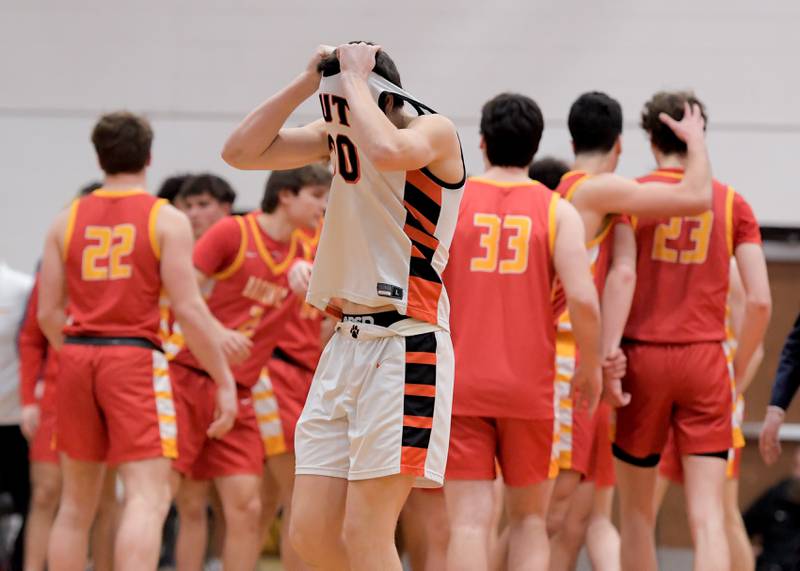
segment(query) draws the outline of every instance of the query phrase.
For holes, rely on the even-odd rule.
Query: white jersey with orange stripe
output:
[[[456,224],[463,183],[449,184],[440,180],[425,168],[414,171],[381,171],[358,149],[351,136],[349,110],[339,74],[322,77],[319,96],[328,133],[328,143],[334,174],[326,214],[307,298],[310,304],[336,315],[336,308],[331,307],[331,300],[339,298],[370,307],[394,306],[398,312],[418,321],[449,330],[449,302],[441,279]],[[435,112],[398,87],[372,72],[367,80],[373,97],[379,103],[383,94],[389,93],[409,104],[421,115]]]

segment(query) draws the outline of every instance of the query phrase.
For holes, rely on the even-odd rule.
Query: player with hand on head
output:
[[[90,531],[107,465],[117,466],[125,488],[125,501],[115,545],[114,568],[122,571],[156,568],[163,524],[172,495],[171,460],[177,454],[175,411],[166,359],[160,349],[158,301],[162,286],[173,300],[173,309],[185,332],[187,344],[195,349],[216,382],[216,412],[207,430],[212,437],[222,437],[232,426],[236,410],[233,379],[208,310],[201,297],[190,262],[192,242],[190,226],[184,215],[144,191],[145,175],[150,159],[152,131],[145,119],[123,111],[102,116],[91,136],[104,176],[103,188],[73,202],[71,207],[57,216],[48,234],[40,274],[38,321],[52,347],[59,352],[59,396],[57,406],[58,449],[62,452],[63,494],[50,539],[47,567],[54,571],[84,571]],[[66,321],[66,301],[70,302],[70,320]]]
[[[730,187],[712,179],[711,208],[696,216],[666,217],[652,213],[632,219],[637,242],[637,285],[622,344],[628,361],[621,388],[632,396],[629,404],[618,409],[613,449],[617,462],[621,515],[622,569],[650,571],[656,568],[654,492],[658,462],[671,427],[684,471],[689,522],[695,548],[695,570],[722,570],[730,567],[724,524],[724,486],[727,455],[732,444],[730,375],[724,350],[726,301],[731,256],[736,258],[746,297],[744,319],[733,364],[737,386],[744,377],[769,321],[771,302],[765,261],[758,225],[747,202]],[[682,92],[659,92],[646,103],[642,116],[642,125],[649,135],[658,169],[638,181],[679,184],[688,178],[688,161],[692,152],[691,140],[684,141],[662,120],[666,114],[676,121],[706,110],[693,94]]]
[[[572,321],[559,286],[555,292],[554,303],[557,320],[557,385],[561,431],[559,446],[559,473],[548,516],[553,552],[551,568],[555,571],[574,567],[590,521],[595,523],[589,546],[590,557],[612,568],[618,565],[618,551],[611,546],[619,541],[610,519],[614,480],[614,471],[609,432],[609,405],[624,406],[631,396],[621,393],[619,380],[624,372],[625,358],[619,347],[635,288],[636,266],[636,245],[632,229],[626,215],[685,215],[702,213],[711,203],[710,167],[705,149],[702,118],[698,110],[688,112],[680,122],[666,116],[661,119],[681,140],[686,140],[689,146],[686,177],[678,184],[652,182],[640,183],[614,174],[622,151],[622,110],[618,102],[604,93],[590,92],[581,95],[571,106],[568,121],[575,157],[572,169],[563,176],[557,192],[576,207],[584,223],[594,282],[601,300],[603,338],[602,349],[605,362],[605,399],[593,417],[573,408],[568,396],[569,382],[579,358],[572,335]]]
[[[233,167],[255,169],[290,168],[331,157],[335,171],[319,247],[309,285],[308,302],[342,320],[323,354],[296,432],[296,474],[291,535],[300,555],[310,565],[328,569],[402,569],[393,538],[397,517],[413,485],[441,486],[446,462],[453,377],[453,358],[449,332],[447,296],[441,278],[456,218],[465,173],[459,140],[452,122],[433,111],[401,88],[399,73],[389,55],[378,46],[355,42],[335,49],[320,47],[303,73],[247,116],[228,140],[222,155]],[[292,112],[319,89],[323,118],[300,128],[283,127]],[[417,116],[405,112],[407,105],[415,109]]]

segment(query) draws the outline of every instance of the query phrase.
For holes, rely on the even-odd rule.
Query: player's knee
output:
[[[226,523],[231,527],[249,527],[256,526],[260,522],[262,505],[260,496],[257,494],[243,496],[239,498],[225,509]]]
[[[31,508],[35,510],[43,510],[52,511],[56,509],[58,505],[61,493],[61,485],[57,482],[49,481],[37,482],[32,491],[31,500]]]
[[[77,502],[69,498],[62,498],[58,508],[58,519],[67,527],[79,529],[89,529],[94,519],[94,514],[91,508],[84,502]]]
[[[289,524],[289,539],[292,546],[304,561],[311,563],[325,560],[331,540],[330,530],[322,519],[311,514],[294,513]]]
[[[208,502],[205,496],[182,496],[180,494],[176,500],[176,505],[181,522],[194,521],[199,521],[204,520],[207,516]]]

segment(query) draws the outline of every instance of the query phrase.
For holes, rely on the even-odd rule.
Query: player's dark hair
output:
[[[530,98],[521,94],[503,93],[496,96],[483,105],[479,131],[483,137],[488,160],[491,165],[503,167],[528,167],[538,149],[544,126],[543,115],[538,105]]]
[[[568,125],[576,154],[597,152],[606,153],[612,149],[622,132],[623,124],[622,108],[618,102],[606,94],[601,92],[594,91],[583,94],[572,104],[568,119]]]
[[[92,181],[79,189],[78,193],[78,197],[83,197],[103,187],[102,183],[98,181]]]
[[[157,197],[165,199],[174,204],[174,202],[182,185],[191,175],[189,174],[177,174],[179,175],[174,175],[167,178],[163,181],[157,193]]]
[[[275,211],[279,203],[279,199],[281,191],[289,191],[294,194],[298,194],[301,189],[308,186],[329,186],[332,179],[332,173],[324,166],[320,164],[313,164],[302,167],[286,170],[277,170],[272,172],[267,180],[261,206],[262,212],[271,213]]]
[[[644,106],[641,116],[641,126],[649,135],[653,145],[664,154],[685,154],[687,150],[686,144],[678,138],[670,128],[659,119],[659,114],[664,113],[679,121],[684,117],[684,105],[687,101],[691,105],[699,105],[702,116],[707,127],[708,116],[704,104],[690,91],[680,91],[670,92],[662,91],[655,94]]]
[[[228,182],[224,179],[216,175],[209,173],[203,173],[201,174],[189,176],[183,181],[175,198],[179,198],[184,199],[193,196],[198,196],[207,194],[219,203],[232,205],[236,198],[236,193]]]
[[[396,86],[402,88],[401,80],[399,72],[394,61],[385,50],[381,49],[376,54],[373,72],[382,77]],[[317,70],[324,76],[330,76],[340,73],[340,63],[336,51],[334,51],[319,62]],[[402,108],[404,104],[403,100],[393,96],[393,108]],[[382,94],[378,102],[380,108],[384,110],[386,99],[390,94]],[[376,45],[372,42],[364,41],[350,41],[349,44],[353,44],[364,43],[368,45]]]
[[[137,173],[143,170],[149,161],[153,136],[153,132],[149,123],[145,118],[126,111],[119,111],[104,115],[98,120],[92,132],[91,139],[97,154],[102,171],[110,175],[125,173]]]
[[[544,157],[544,158],[534,161],[529,168],[529,177],[532,179],[541,183],[552,190],[556,190],[560,183],[562,176],[570,169],[567,163],[554,157]]]

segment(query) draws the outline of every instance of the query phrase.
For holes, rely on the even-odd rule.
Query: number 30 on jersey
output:
[[[470,262],[470,270],[474,272],[498,272],[502,274],[520,274],[526,271],[528,264],[530,236],[531,238],[532,220],[528,216],[518,215],[508,215],[501,217],[495,214],[483,213],[475,213],[473,219],[474,226],[483,229],[479,241],[480,246],[484,251],[484,255],[472,258]],[[500,259],[500,244],[504,233],[507,237],[506,245],[511,256]]]

